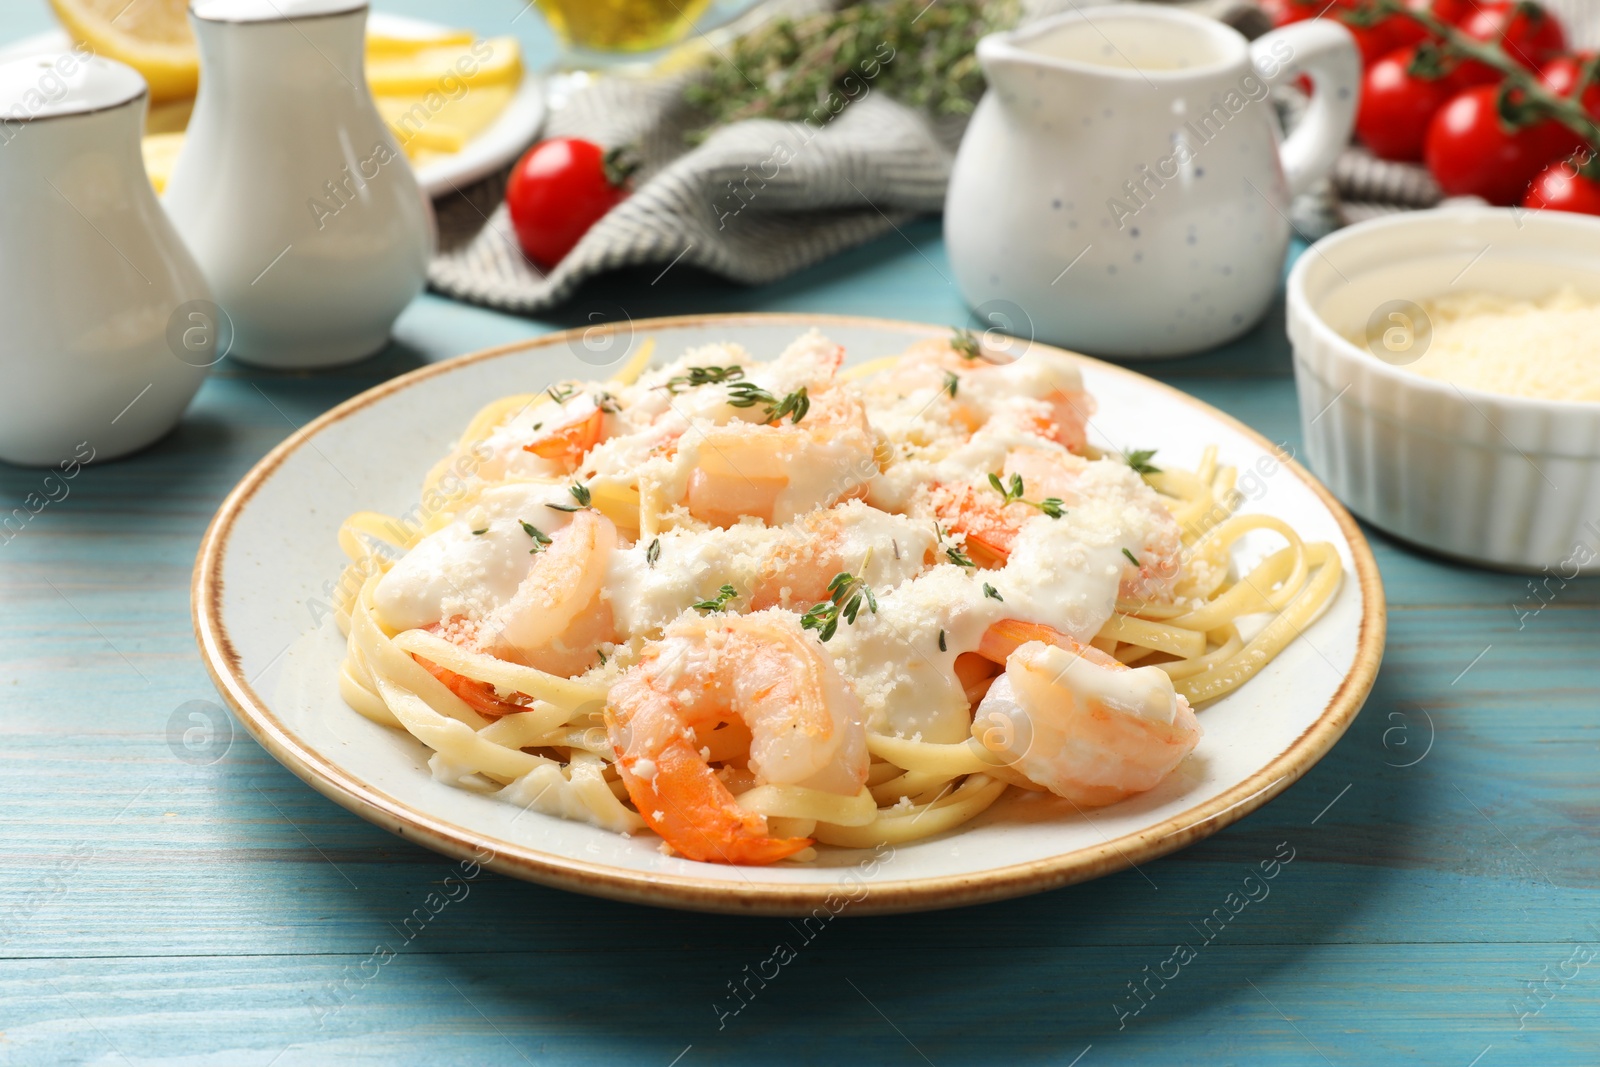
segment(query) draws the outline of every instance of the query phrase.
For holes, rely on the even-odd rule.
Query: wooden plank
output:
[[[135,1062],[170,1054],[178,1033],[187,1062],[275,1065],[410,1062],[425,1047],[429,1063],[632,1063],[836,1062],[843,1049],[871,1064],[996,1062],[1049,1063],[1269,1063],[1288,1067],[1390,1063],[1592,1063],[1600,998],[1591,963],[1563,985],[1553,981],[1539,1014],[1524,1015],[1525,984],[1573,957],[1564,941],[1508,945],[1239,945],[1189,934],[1187,964],[1178,966],[1171,945],[1069,949],[1037,946],[1026,926],[971,926],[956,912],[929,941],[862,944],[858,932],[873,924],[845,922],[815,930],[809,943],[792,928],[732,922],[716,940],[688,942],[674,923],[629,932],[622,941],[597,928],[581,956],[510,937],[501,952],[454,951],[452,911],[446,909],[410,943],[396,933],[358,954],[252,958],[222,951],[199,957],[16,963],[0,971],[0,1000],[8,1006],[4,1048],[10,1063]],[[767,962],[780,944],[793,952],[786,966]],[[1246,911],[1233,920],[1241,927],[1272,920]]]
[[[936,220],[922,220],[770,287],[747,289],[684,267],[626,272],[586,286],[567,306],[537,320],[501,315],[425,295],[402,316],[395,345],[373,360],[325,374],[265,374],[223,363],[175,433],[137,458],[90,466],[13,538],[0,538],[0,840],[0,1064],[167,1061],[244,1064],[543,1062],[689,1064],[711,1061],[1279,1064],[1590,1064],[1600,1055],[1599,963],[1574,964],[1574,944],[1600,949],[1600,861],[1594,781],[1600,580],[1570,584],[1534,613],[1527,578],[1457,567],[1373,536],[1392,610],[1389,653],[1369,706],[1334,752],[1274,804],[1200,845],[1134,872],[1024,900],[956,912],[841,922],[807,943],[783,920],[731,920],[610,904],[487,875],[434,916],[426,910],[453,865],[346,813],[285,772],[240,731],[218,763],[187,764],[170,747],[167,723],[185,701],[216,700],[189,634],[187,581],[200,534],[223,493],[294,426],[395,373],[480,347],[606,317],[765,309],[840,312],[965,325]],[[1298,449],[1298,418],[1281,310],[1241,341],[1196,358],[1140,366]],[[798,954],[735,1015],[728,988],[792,938]],[[1265,896],[1232,914],[1229,895],[1283,843],[1296,850]],[[41,473],[0,467],[0,506],[13,507],[41,487]],[[0,10],[0,41],[49,25],[41,5]],[[506,10],[474,0],[448,17],[504,33]],[[542,23],[530,16],[513,24],[535,61],[551,51]],[[1179,942],[1196,953],[1163,988],[1160,975]],[[385,9],[438,16],[429,0],[404,0]],[[379,967],[369,961],[380,943],[395,954]]]

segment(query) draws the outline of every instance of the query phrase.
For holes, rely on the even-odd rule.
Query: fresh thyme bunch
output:
[[[934,115],[963,114],[971,110],[986,84],[973,52],[980,37],[1013,24],[1020,13],[1019,0],[870,0],[798,19],[779,19],[748,34],[710,62],[705,78],[686,88],[686,100],[708,112],[708,123],[688,134],[689,141],[700,141],[716,126],[751,118],[803,121],[814,115],[831,116],[830,97],[843,101],[870,91],[885,93],[903,103]]]

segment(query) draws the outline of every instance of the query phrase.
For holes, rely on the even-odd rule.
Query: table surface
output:
[[[1140,1064],[1595,1064],[1600,1056],[1600,802],[1595,789],[1600,581],[1570,583],[1535,600],[1527,578],[1457,568],[1370,533],[1391,607],[1386,661],[1365,710],[1332,753],[1278,800],[1215,837],[1135,872],[1017,901],[942,913],[842,921],[821,933],[736,1015],[718,1019],[733,983],[796,933],[785,920],[710,917],[602,902],[486,874],[436,915],[425,903],[455,865],[372,826],[310,790],[237,729],[219,760],[195,764],[171,731],[188,701],[217,701],[191,637],[187,582],[201,532],[228,488],[294,426],[383,379],[425,363],[583,321],[590,310],[619,305],[633,315],[793,309],[963,323],[936,220],[926,220],[771,287],[744,289],[680,267],[652,285],[655,270],[605,278],[549,319],[514,318],[424,295],[402,315],[391,348],[354,368],[307,376],[219,366],[176,431],[140,456],[90,467],[0,551],[0,738],[0,1064],[612,1063],[799,1062]],[[1213,354],[1145,369],[1280,440],[1299,444],[1294,388],[1281,310],[1245,339]],[[1244,908],[1208,943],[1198,929],[1256,863],[1287,848],[1295,855],[1263,899]],[[454,7],[450,20],[502,33],[515,0]],[[0,11],[0,41],[49,26],[43,3]],[[41,473],[0,466],[0,509],[39,489]],[[537,58],[551,48],[532,16],[512,23]],[[1153,977],[1178,943],[1199,947],[1176,977]],[[422,2],[379,7],[427,15]]]

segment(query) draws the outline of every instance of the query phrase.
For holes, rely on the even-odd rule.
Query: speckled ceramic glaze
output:
[[[956,160],[946,210],[946,237],[961,291],[982,318],[999,327],[1103,356],[1165,357],[1207,349],[1249,330],[1265,313],[1278,283],[1291,230],[1287,212],[1291,198],[1325,174],[1351,134],[1360,74],[1359,58],[1349,33],[1328,19],[1290,25],[1250,43],[1227,25],[1180,11],[1133,4],[1072,13],[983,39],[977,53],[992,88],[978,106]],[[1316,90],[1306,119],[1280,147],[1269,87],[1302,75],[1308,75]]]

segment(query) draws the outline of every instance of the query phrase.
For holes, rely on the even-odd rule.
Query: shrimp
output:
[[[748,767],[755,784],[792,784],[844,795],[857,794],[867,778],[868,756],[860,708],[854,693],[818,642],[781,612],[681,620],[661,640],[647,645],[638,662],[610,690],[604,716],[622,780],[643,820],[677,851],[691,859],[732,864],[766,864],[788,857],[811,844],[810,839],[772,837],[765,817],[741,808],[721,776],[708,764],[708,734],[724,722],[749,729]]]
[[[511,598],[486,616],[479,632],[487,651],[498,657],[570,678],[594,666],[596,645],[616,639],[612,610],[602,591],[610,555],[618,542],[615,527],[605,516],[591,509],[573,513],[571,522],[550,535],[549,543],[533,551],[534,562]]]
[[[1084,390],[1078,366],[1069,355],[1031,345],[1021,355],[1006,363],[995,362],[979,353],[958,351],[948,338],[922,340],[911,346],[883,376],[882,383],[903,389],[938,388],[949,392],[952,412],[970,434],[989,421],[1006,402],[1021,397],[1043,402],[1045,417],[1043,435],[1078,453],[1087,445],[1086,425],[1095,408],[1093,398]]]
[[[701,430],[681,451],[692,465],[684,501],[692,517],[719,527],[728,527],[749,516],[770,523],[785,523],[812,510],[865,494],[868,479],[877,472],[876,443],[860,401],[842,390],[829,389],[809,400],[809,407],[798,420],[786,415],[770,424],[738,421]]]
[[[602,438],[604,419],[604,413],[599,407],[573,420],[545,431],[523,447],[526,452],[557,462],[564,472],[570,473]]]
[[[1036,504],[1053,499],[1066,511],[1092,500],[1123,508],[1130,506],[1143,512],[1140,544],[1127,546],[1132,561],[1125,567],[1118,594],[1124,599],[1169,600],[1181,566],[1181,530],[1151,489],[1135,484],[1136,475],[1115,463],[1102,467],[1060,450],[1022,446],[1008,451],[1000,478],[1006,488],[1021,484],[1024,501],[1008,501],[990,485],[978,486],[967,484],[934,486],[931,496],[936,515],[950,530],[964,534],[972,558],[982,566],[1003,567],[1024,524],[1042,515]]]
[[[888,590],[921,572],[931,561],[935,540],[926,524],[879,512],[856,500],[836,507],[811,512],[781,532],[759,561],[750,594],[750,609],[758,611],[770,607],[807,607],[830,596],[830,583],[842,572],[849,571],[879,590]]]
[[[1174,691],[1170,678],[1157,667],[1130,668],[1109,656],[1047,626],[1004,620],[991,625],[980,642],[978,654],[1005,667],[976,708],[972,735],[995,756],[1038,785],[1081,806],[1104,806],[1155,787],[1196,747],[1202,731],[1188,702]]]

